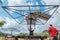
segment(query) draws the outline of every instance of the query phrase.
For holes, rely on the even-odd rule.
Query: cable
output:
[[[56,8],[53,12],[51,16],[53,15],[58,8],[60,6],[56,7]],[[51,18],[50,16],[49,20]],[[46,24],[48,22],[47,20]]]
[[[46,9],[48,9],[49,10],[45,10],[41,12],[46,12],[51,10],[57,7],[58,6],[53,6],[51,9],[51,7]]]
[[[40,22],[44,25],[45,24],[41,21],[42,20],[36,19],[40,21],[39,24]],[[37,22],[38,22],[39,21],[37,21]]]
[[[14,19],[17,23],[22,24],[18,22],[17,22],[14,17],[13,17],[5,10],[6,8],[8,9],[6,10],[11,10],[11,11],[13,10],[8,8],[7,7],[29,7],[29,9],[28,11],[29,11],[30,11],[30,12],[27,13],[29,13],[29,16],[31,12],[31,9],[30,7],[43,7],[41,6],[45,7],[48,6],[46,7],[50,6],[54,6],[50,9],[51,10],[57,7],[58,8],[60,5],[23,5],[21,6],[2,6],[3,9]],[[57,9],[55,11],[54,9],[54,11],[51,16],[52,16]],[[24,10],[18,10],[24,12],[26,11]],[[19,13],[19,15],[24,16],[26,15],[23,15]],[[12,12],[16,13],[18,12],[14,12],[14,11]],[[18,18],[20,17],[15,17]],[[34,20],[36,21],[35,18]],[[13,11],[14,10],[15,10],[14,8]],[[16,10],[17,10],[18,9],[16,9]],[[50,10],[48,10],[48,11],[49,11]],[[26,19],[25,18],[25,20],[26,20]],[[46,23],[47,23],[47,22],[46,21]]]
[[[9,13],[9,11],[8,13],[4,8],[5,12],[6,12],[18,23],[20,24],[22,23],[17,22]]]
[[[25,16],[21,14],[10,9],[6,9],[9,10],[20,15],[21,16]]]

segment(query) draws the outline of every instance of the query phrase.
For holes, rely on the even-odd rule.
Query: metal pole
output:
[[[31,35],[31,29],[32,31],[31,27],[32,21],[32,16],[31,15],[33,14],[30,14],[30,37]]]
[[[31,10],[29,5],[30,15],[30,20],[29,18],[30,22],[30,37],[31,35],[31,29],[32,19],[32,15]],[[30,0],[30,4],[31,4],[31,0]]]
[[[30,14],[30,20],[29,18],[30,22],[30,37],[31,35],[31,26],[32,22],[31,11],[29,6]]]

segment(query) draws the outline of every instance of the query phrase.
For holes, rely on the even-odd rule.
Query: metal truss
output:
[[[42,13],[48,12],[54,9],[54,10],[50,16],[52,16],[58,8],[60,5],[20,5],[20,6],[2,6],[2,8],[5,10],[5,12],[7,12],[17,23],[22,24],[24,22],[22,21],[20,23],[16,19],[21,17],[26,17],[26,15],[30,15],[30,13],[33,13],[34,11],[37,11],[37,12],[39,11],[39,12],[41,12],[41,10],[31,10],[31,7],[35,8],[34,7],[39,7],[40,8],[40,7],[49,7],[45,9],[44,11],[42,11]],[[29,8],[28,10],[18,10],[18,9],[14,9],[14,7],[17,8],[17,7],[28,7]],[[17,17],[13,17],[8,11],[10,11],[16,13],[16,14],[21,15]],[[41,22],[42,24],[46,24],[50,18],[49,18],[46,23],[43,23],[41,20],[37,19],[36,20],[34,19],[35,21],[39,23]],[[40,24],[36,24],[36,25],[40,25]],[[24,13],[27,13],[27,14],[24,14]],[[24,20],[27,20],[24,18]],[[39,21],[36,21],[36,20],[39,20]],[[23,25],[26,25],[26,24],[23,24]],[[44,18],[44,16],[42,16]],[[21,14],[22,11],[22,14]],[[39,22],[39,21],[41,21]],[[13,8],[12,8],[13,7]],[[49,14],[48,14],[49,15]],[[39,15],[38,15],[39,16]]]

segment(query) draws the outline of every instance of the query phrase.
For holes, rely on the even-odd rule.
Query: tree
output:
[[[0,21],[0,27],[2,27],[4,25],[5,21]]]
[[[4,25],[5,21],[0,21],[0,28]],[[0,34],[3,34],[1,32],[0,30]]]

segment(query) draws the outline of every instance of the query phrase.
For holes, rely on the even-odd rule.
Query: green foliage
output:
[[[49,37],[49,33],[47,32],[44,32],[40,33],[36,34],[38,33],[34,33],[33,37],[34,36],[45,36]],[[16,36],[28,36],[28,34],[26,33],[21,33]]]
[[[26,33],[21,33],[16,36],[28,36],[28,34]]]
[[[49,37],[49,33],[47,32],[43,32],[38,34],[36,33],[35,32],[33,36],[45,36]]]
[[[33,36],[40,36],[40,32],[39,34],[35,33],[34,34]]]
[[[2,27],[4,25],[5,21],[0,21],[0,27]]]
[[[4,25],[5,21],[0,21],[0,27],[2,27]],[[5,35],[4,33],[0,32],[0,36]]]
[[[5,36],[7,34],[5,33],[0,32],[0,36]]]

